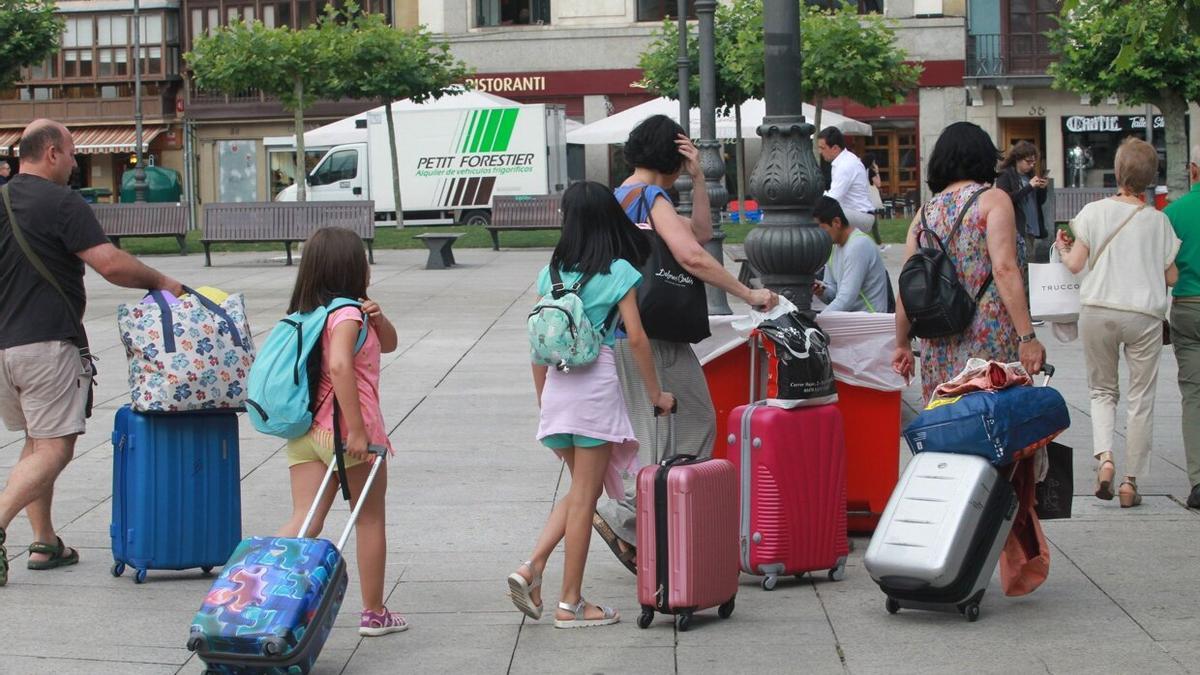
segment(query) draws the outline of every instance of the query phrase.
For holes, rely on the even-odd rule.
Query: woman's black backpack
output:
[[[899,291],[905,312],[911,325],[911,335],[918,338],[938,338],[960,334],[968,328],[974,317],[978,301],[993,280],[990,273],[977,293],[973,296],[963,287],[952,259],[947,250],[947,244],[952,243],[972,205],[985,190],[975,192],[963,206],[945,244],[928,226],[923,205],[921,212],[921,223],[917,235],[917,250],[904,265],[899,276]],[[937,247],[922,247],[922,238],[934,241]]]

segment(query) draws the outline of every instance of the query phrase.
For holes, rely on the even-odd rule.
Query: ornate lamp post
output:
[[[679,122],[685,133],[690,134],[690,61],[687,44],[688,40],[687,11],[688,0],[677,0],[677,17],[679,48],[677,60],[678,72],[678,98],[680,106],[680,113]],[[692,210],[691,192],[692,184],[690,177],[684,172],[677,180],[675,186],[679,195],[678,213],[686,216],[691,214]]]
[[[717,0],[696,0],[696,10],[699,22],[700,80],[700,117],[701,131],[698,146],[701,166],[706,179],[706,187],[714,231],[712,239],[705,245],[705,249],[719,262],[723,262],[723,242],[726,236],[720,227],[722,205],[726,203],[728,195],[725,185],[725,167],[720,143],[716,139],[716,79],[714,17]],[[713,315],[727,315],[732,313],[724,291],[709,285],[706,289],[708,304],[708,314]]]
[[[141,79],[141,64],[142,66],[140,35],[140,0],[133,0],[133,28],[135,67],[135,147],[136,165],[134,169],[134,186],[135,202],[146,202],[146,175],[144,167],[143,146],[142,84]]]
[[[802,311],[811,315],[812,285],[815,273],[828,258],[832,242],[812,218],[812,210],[819,193],[819,170],[813,155],[811,136],[815,128],[802,116],[799,4],[794,0],[764,0],[764,18],[766,116],[758,131],[763,143],[762,154],[751,176],[750,186],[764,213],[762,223],[751,231],[745,241],[746,256],[760,274],[763,284],[787,297]]]

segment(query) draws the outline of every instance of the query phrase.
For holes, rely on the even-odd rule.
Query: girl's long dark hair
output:
[[[369,280],[369,267],[362,239],[350,229],[336,227],[318,229],[306,242],[287,313],[312,311],[339,297],[358,299],[367,297],[367,288]]]
[[[609,273],[612,260],[623,259],[639,269],[650,255],[650,243],[647,235],[632,222],[609,188],[597,182],[586,181],[573,184],[564,193],[562,199],[562,230],[560,239],[552,255],[550,264],[561,269],[593,274]]]

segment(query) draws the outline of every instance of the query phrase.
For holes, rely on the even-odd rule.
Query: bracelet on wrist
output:
[[[1031,332],[1030,334],[1018,336],[1019,343],[1028,343],[1036,340],[1037,338],[1036,332]]]

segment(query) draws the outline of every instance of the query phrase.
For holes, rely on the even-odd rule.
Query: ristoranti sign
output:
[[[1065,121],[1065,128],[1072,133],[1089,133],[1093,132],[1106,133],[1117,133],[1138,130],[1144,131],[1146,126],[1146,116],[1094,115],[1096,116],[1070,116]],[[1154,129],[1165,129],[1165,120],[1163,116],[1157,114],[1153,119]]]

